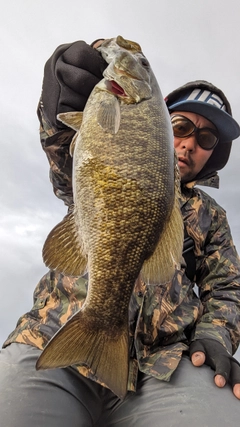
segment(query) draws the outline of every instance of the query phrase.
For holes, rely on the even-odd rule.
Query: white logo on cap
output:
[[[220,109],[225,111],[227,109],[226,108],[222,100],[219,96],[212,92],[205,90],[198,89],[194,89],[187,99],[188,100],[193,100],[207,103],[212,105]]]

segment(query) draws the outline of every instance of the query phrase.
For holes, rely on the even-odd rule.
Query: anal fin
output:
[[[141,272],[141,277],[146,283],[155,284],[162,284],[172,280],[176,268],[180,268],[182,258],[182,254],[184,233],[183,220],[177,196],[175,198],[174,205],[168,221],[165,226],[159,240],[154,252],[144,263]]]

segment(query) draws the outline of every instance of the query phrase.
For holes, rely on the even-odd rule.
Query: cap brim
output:
[[[200,115],[206,118],[214,124],[217,129],[219,133],[219,142],[229,142],[239,137],[240,133],[240,128],[238,124],[229,114],[224,111],[219,109],[214,106],[198,101],[181,101],[168,106],[169,112],[176,111],[181,111],[192,112]]]

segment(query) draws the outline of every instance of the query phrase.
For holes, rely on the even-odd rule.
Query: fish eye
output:
[[[145,58],[141,58],[141,64],[145,67],[149,67],[149,63],[147,59]]]

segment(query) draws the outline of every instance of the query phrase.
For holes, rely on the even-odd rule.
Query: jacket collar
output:
[[[183,189],[184,187],[190,189],[191,189],[197,185],[206,186],[213,188],[219,188],[219,176],[217,172],[216,172],[197,180],[194,180],[185,184],[183,184]]]

